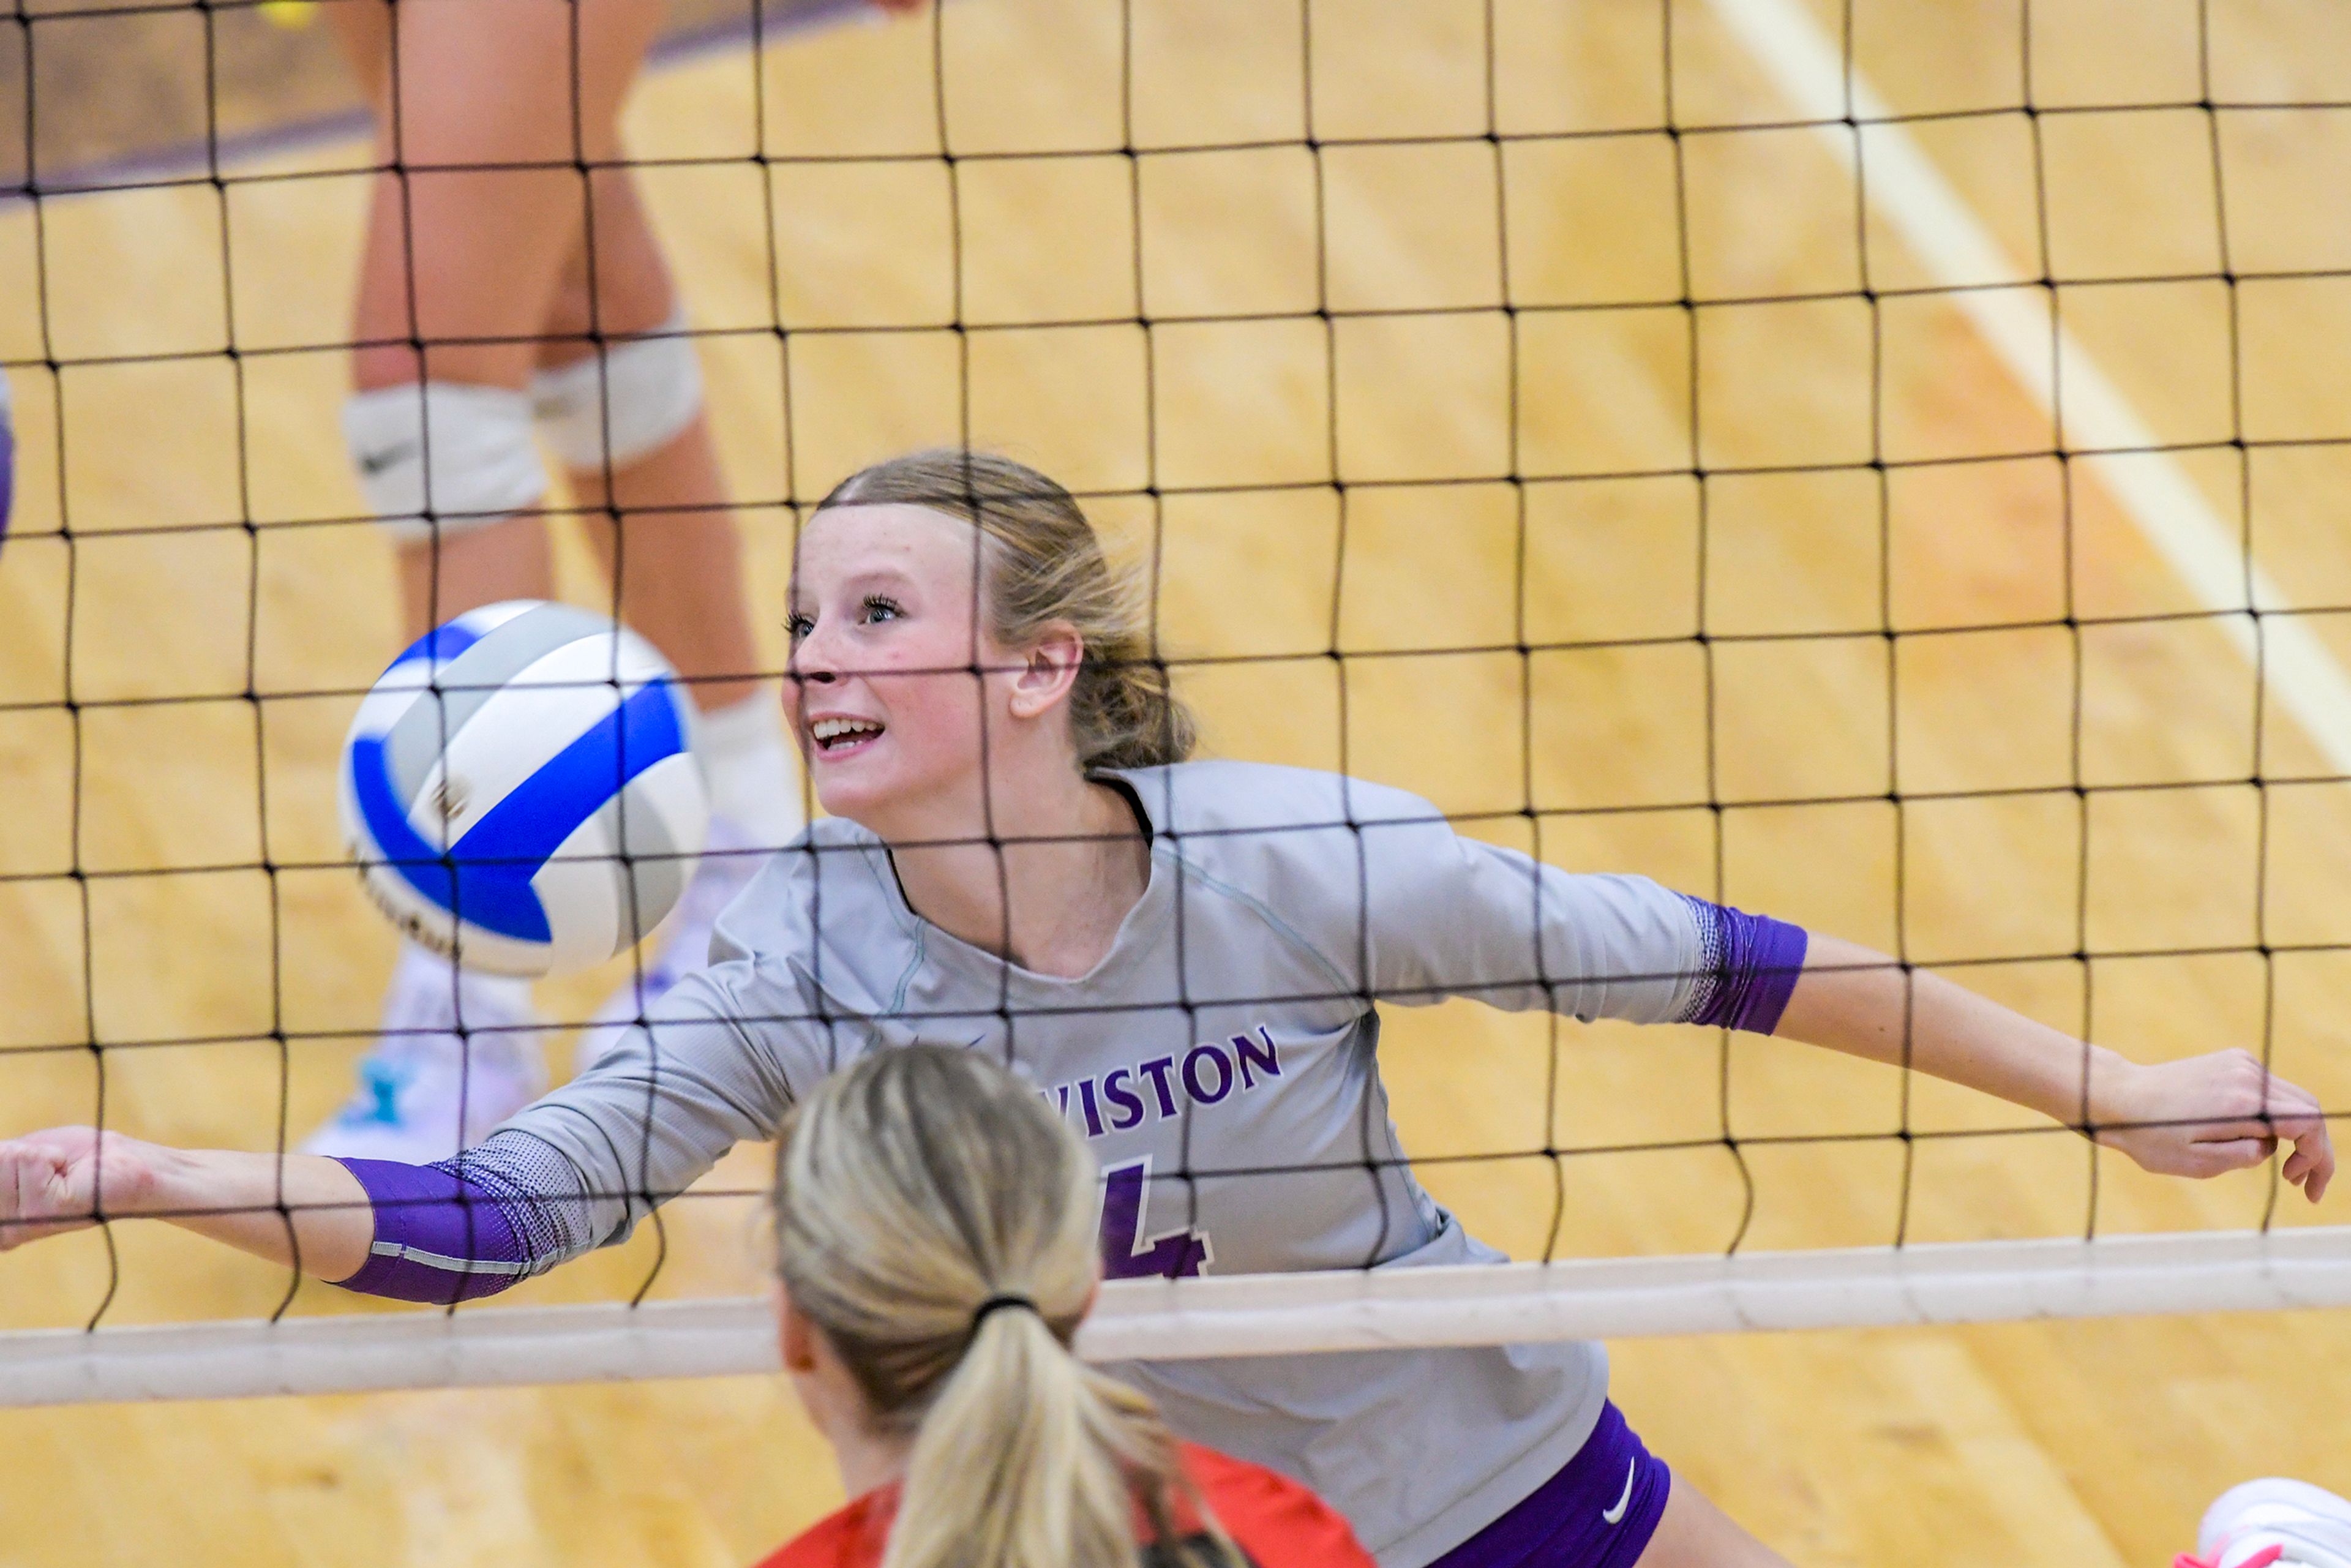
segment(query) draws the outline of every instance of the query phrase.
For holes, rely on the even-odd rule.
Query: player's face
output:
[[[1002,702],[998,681],[983,679],[975,669],[1002,670],[1009,662],[978,615],[978,531],[962,519],[910,504],[840,507],[819,514],[802,534],[788,606],[793,646],[785,698],[817,797],[827,810],[884,832],[886,822],[910,807],[977,798],[981,770],[983,708]]]

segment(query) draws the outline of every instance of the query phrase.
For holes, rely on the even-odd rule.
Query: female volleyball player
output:
[[[1051,480],[1007,460],[943,452],[885,462],[842,483],[805,527],[791,591],[789,708],[825,819],[768,863],[718,923],[715,956],[596,1065],[458,1157],[433,1166],[173,1150],[68,1129],[0,1145],[0,1232],[16,1241],[106,1214],[152,1213],[366,1292],[440,1302],[484,1294],[624,1234],[741,1138],[763,1136],[831,1071],[874,1050],[931,1040],[1014,1061],[1095,1148],[1105,1176],[1101,1239],[1109,1272],[1167,1275],[1495,1260],[1417,1185],[1389,1120],[1376,1065],[1380,1000],[1412,1005],[1463,995],[1502,1008],[1770,1031],[1953,1080],[2081,1127],[2154,1171],[2201,1176],[2255,1165],[2289,1139],[2283,1175],[2315,1200],[2335,1160],[2315,1101],[2239,1051],[2141,1067],[1849,943],[1672,893],[1641,877],[1573,875],[1457,834],[1425,801],[1357,779],[1239,762],[1186,762],[1193,732],[1077,505]],[[1299,1478],[1337,1504],[1385,1568],[1500,1568],[1525,1559],[1656,1568],[1776,1561],[1649,1456],[1610,1403],[1598,1346],[1541,1344],[1134,1367],[1177,1431]]]
[[[325,6],[376,112],[379,173],[371,193],[353,323],[353,384],[342,422],[365,501],[394,538],[409,641],[464,611],[504,600],[553,597],[542,446],[559,462],[622,615],[687,676],[702,716],[697,739],[714,803],[713,848],[647,966],[601,1012],[583,1055],[706,956],[714,916],[800,819],[787,746],[771,691],[747,675],[759,666],[746,612],[737,533],[704,405],[702,375],[681,302],[621,147],[619,111],[665,10],[664,0],[426,0]],[[526,981],[467,973],[411,941],[397,961],[376,1050],[361,1063],[359,1092],[306,1146],[317,1153],[423,1160],[451,1153],[535,1097],[546,1080]],[[914,10],[921,0],[876,0],[892,10]]]
[[[773,1554],[768,1568],[1373,1568],[1344,1521],[1301,1486],[1260,1467],[1175,1440],[1148,1398],[1078,1362],[1069,1342],[1092,1303],[1100,1275],[1095,1221],[1099,1171],[1081,1139],[1016,1077],[973,1051],[916,1045],[870,1055],[822,1083],[785,1121],[773,1198],[784,1364],[838,1459],[851,1503]]]

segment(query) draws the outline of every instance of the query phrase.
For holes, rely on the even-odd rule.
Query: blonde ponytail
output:
[[[819,1325],[858,1384],[877,1423],[914,1440],[882,1568],[1136,1568],[1138,1504],[1156,1541],[1176,1548],[1190,1518],[1208,1531],[1206,1568],[1241,1563],[1183,1472],[1175,1440],[1146,1397],[1079,1363],[1069,1345],[1095,1286],[1095,1168],[1084,1147],[1031,1090],[975,1052],[914,1045],[874,1052],[823,1084],[785,1124],[773,1202],[779,1270],[795,1307]]]
[[[1081,768],[1140,768],[1185,761],[1196,743],[1196,724],[1187,706],[1176,695],[1135,585],[1112,571],[1091,524],[1068,491],[1045,475],[1007,457],[956,449],[936,449],[892,459],[870,466],[837,486],[818,508],[898,503],[926,507],[972,522],[989,541],[986,582],[991,632],[1000,645],[1019,649],[1054,622],[1075,627],[1086,650],[1070,702],[1071,729]]]

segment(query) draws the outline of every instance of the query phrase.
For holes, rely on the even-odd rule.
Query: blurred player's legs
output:
[[[756,667],[734,531],[688,340],[674,336],[596,345],[678,324],[683,315],[626,170],[598,167],[619,160],[618,110],[661,17],[660,0],[404,0],[331,8],[344,42],[378,109],[380,155],[403,168],[376,180],[355,313],[354,393],[344,421],[369,502],[395,533],[409,636],[481,603],[551,594],[552,569],[535,429],[562,457],[582,506],[611,508],[590,532],[601,558],[619,568],[620,611],[694,683],[721,844],[774,845],[794,826],[798,803],[775,700],[743,674]],[[538,1093],[544,1072],[526,984],[466,975],[412,946],[396,967],[378,1050],[362,1068],[360,1092],[308,1145],[313,1151],[422,1160],[443,1156]],[[708,918],[749,857],[718,855],[683,906],[652,968],[672,977],[706,955]]]
[[[583,1068],[679,977],[705,964],[714,921],[771,851],[799,828],[802,815],[776,695],[764,681],[710,678],[755,669],[757,654],[743,612],[740,547],[701,397],[679,395],[674,382],[696,375],[686,339],[640,340],[599,353],[592,340],[678,325],[682,311],[630,172],[606,169],[593,174],[595,251],[573,253],[559,290],[534,386],[541,416],[580,507],[600,511],[587,519],[588,538],[615,585],[619,617],[646,633],[691,677],[703,720],[696,747],[704,761],[714,815],[710,842],[692,884],[632,973],[581,1034],[576,1057]],[[686,354],[670,375],[656,354]],[[725,605],[714,604],[713,584],[726,584]]]
[[[2199,1527],[2197,1553],[2178,1558],[2178,1568],[2351,1568],[2351,1501],[2309,1483],[2271,1477],[2243,1483],[2222,1494],[2208,1510]]]

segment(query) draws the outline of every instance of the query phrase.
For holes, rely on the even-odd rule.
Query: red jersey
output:
[[[1304,1486],[1267,1469],[1187,1442],[1179,1446],[1182,1464],[1223,1529],[1259,1568],[1375,1568],[1343,1518]],[[815,1524],[763,1561],[758,1568],[878,1568],[898,1496],[894,1485],[869,1492]]]

